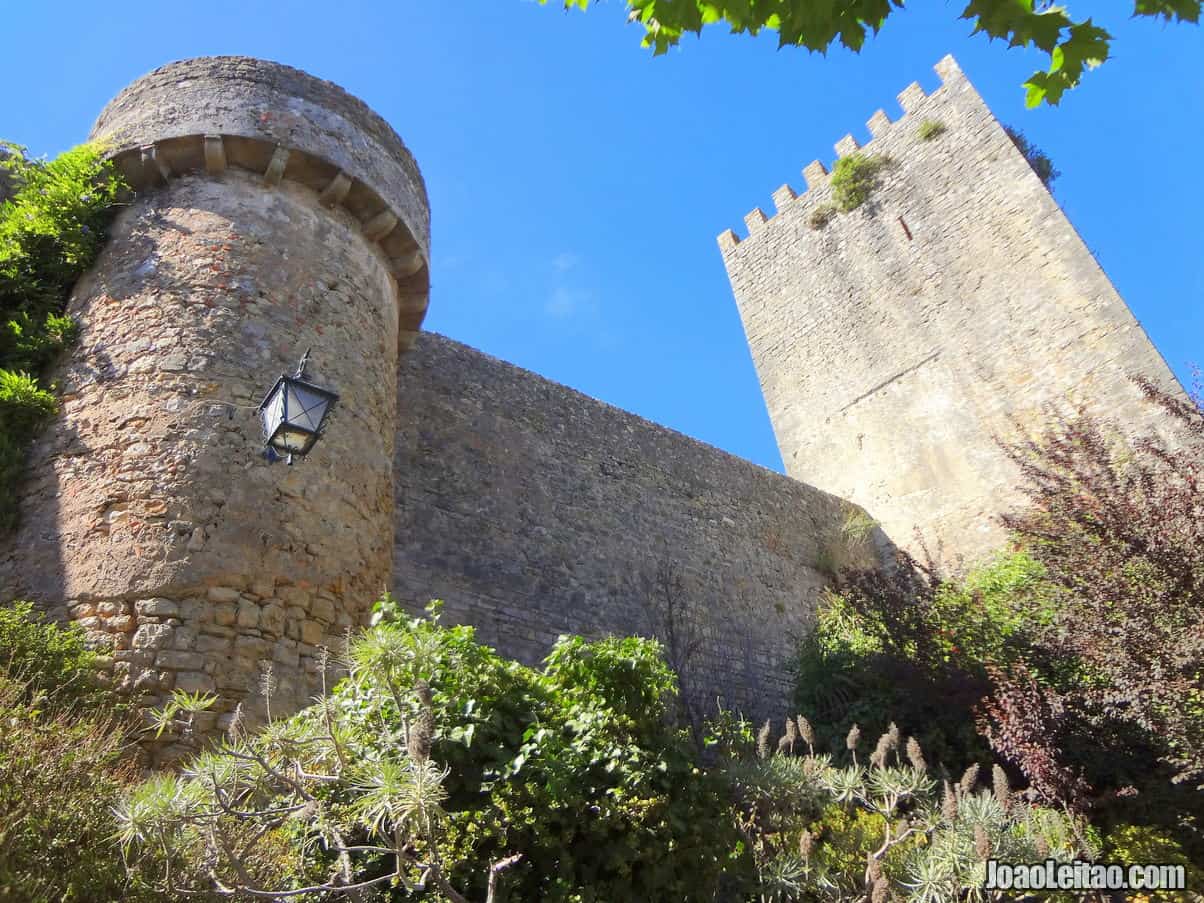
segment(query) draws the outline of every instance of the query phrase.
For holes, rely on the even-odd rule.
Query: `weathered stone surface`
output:
[[[303,612],[320,592],[329,620],[358,626],[390,574],[394,499],[388,462],[393,452],[400,291],[425,294],[425,270],[399,288],[392,261],[402,253],[426,253],[428,220],[424,188],[412,159],[390,127],[339,88],[283,66],[240,58],[172,64],[135,83],[106,108],[94,130],[124,167],[144,164],[124,152],[151,144],[158,173],[119,214],[95,267],[76,286],[67,311],[81,323],[80,338],[53,377],[62,387],[61,413],[33,447],[22,502],[22,530],[0,548],[0,598],[29,597],[58,614],[70,598],[82,623],[100,639],[159,654],[162,669],[223,674],[222,710],[242,701],[259,708],[257,662],[271,660],[271,647],[212,641],[238,630],[283,634],[285,610],[272,593],[284,589]],[[293,371],[306,348],[312,348],[306,378],[341,393],[324,436],[306,459],[290,467],[265,461],[256,406],[278,376]],[[306,702],[319,684],[299,663],[301,649],[288,647],[277,665],[275,712]],[[323,206],[313,183],[328,181],[327,170],[351,173],[355,183],[339,206]],[[149,657],[122,661],[124,686],[144,689],[164,679]],[[278,185],[266,186],[256,154],[279,144],[293,149]],[[371,241],[362,228],[383,202],[404,224]],[[204,156],[205,135],[222,137],[223,166]]]
[[[205,664],[205,656],[199,652],[176,651],[160,652],[156,659],[156,665],[161,668],[176,670],[201,670]]]
[[[156,649],[170,647],[172,639],[173,628],[167,625],[148,623],[137,628],[132,642],[135,649]]]
[[[308,620],[302,622],[300,626],[300,638],[303,643],[310,646],[316,646],[321,644],[324,633],[323,625],[316,621]]]
[[[171,139],[196,137],[199,156],[195,165],[202,166],[205,134],[222,134],[227,158],[237,153],[239,139],[304,150],[334,165],[340,171],[377,193],[406,224],[422,249],[429,253],[429,211],[425,187],[417,165],[396,132],[365,104],[336,85],[286,65],[247,57],[219,56],[183,60],[162,66],[131,84],[106,106],[93,128],[91,138],[108,142],[116,153]]]
[[[217,687],[213,677],[203,673],[195,672],[180,672],[175,675],[175,688],[188,693],[211,693],[216,691]],[[203,724],[197,724],[198,729],[203,729]]]
[[[259,622],[261,628],[265,633],[279,636],[283,631],[285,616],[285,612],[282,606],[274,604],[266,606],[261,610]]]
[[[875,117],[874,137],[860,152],[892,159],[869,203],[812,229],[811,212],[832,198],[822,167],[808,166],[808,189],[742,242],[725,233],[719,241],[788,474],[864,506],[900,544],[910,544],[918,526],[934,548],[975,558],[1004,540],[994,516],[1016,500],[1017,472],[994,441],[1045,423],[1047,404],[1067,413],[1080,406],[1137,432],[1165,421],[1128,380],[1129,373],[1145,374],[1175,392],[1180,387],[1061,209],[950,57],[937,66],[943,84],[928,96],[915,84],[900,97],[909,113],[892,124]],[[936,140],[922,141],[916,130],[928,118],[947,127]]]
[[[711,705],[717,695],[751,715],[782,715],[791,686],[788,665],[827,579],[815,568],[849,512],[840,500],[437,335],[423,333],[402,360],[399,382],[399,425],[395,471],[397,519],[393,588],[397,598],[418,611],[432,598],[444,599],[447,619],[474,625],[481,640],[532,665],[540,661],[559,634],[661,634],[644,582],[667,562],[681,573],[681,597],[691,608],[702,645],[696,661],[695,693]]]
[[[137,602],[135,607],[138,615],[157,617],[173,617],[179,615],[179,605],[175,600],[162,598],[152,598],[154,599],[141,600]]]
[[[259,607],[256,603],[249,601],[244,601],[239,604],[237,612],[237,626],[244,629],[257,627],[259,623],[260,611]]]

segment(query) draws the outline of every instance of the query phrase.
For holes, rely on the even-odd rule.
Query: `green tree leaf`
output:
[[[643,46],[662,56],[686,34],[700,34],[704,26],[725,23],[733,34],[757,35],[764,30],[777,31],[779,47],[794,46],[825,54],[834,44],[859,52],[870,34],[876,34],[896,10],[903,7],[903,0],[627,0],[628,21],[644,28]],[[1049,67],[1024,83],[1027,106],[1059,103],[1064,92],[1078,84],[1084,71],[1109,59],[1111,35],[1089,19],[1075,21],[1067,8],[1042,0],[969,0],[959,16],[973,24],[972,32],[1004,41],[1009,47],[1033,48],[1050,55]],[[1198,23],[1203,0],[1135,0],[1134,15],[1176,22]],[[591,0],[563,0],[564,8],[588,9]]]

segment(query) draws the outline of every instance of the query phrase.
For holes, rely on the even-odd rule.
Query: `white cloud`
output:
[[[562,252],[553,259],[552,264],[552,268],[558,272],[565,272],[576,267],[580,262],[580,256],[571,252]]]
[[[592,291],[564,286],[559,286],[554,289],[545,306],[545,311],[551,316],[558,319],[566,319],[596,315],[598,308],[596,297]]]

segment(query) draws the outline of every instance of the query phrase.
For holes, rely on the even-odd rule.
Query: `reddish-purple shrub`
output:
[[[1127,725],[1156,740],[1159,759],[1173,770],[1174,781],[1204,779],[1204,418],[1195,402],[1171,395],[1147,381],[1138,381],[1148,400],[1164,409],[1174,441],[1151,435],[1128,444],[1116,441],[1100,423],[1085,417],[1058,423],[1043,437],[1008,448],[1020,470],[1028,506],[1002,519],[1031,555],[1044,565],[1047,579],[1058,591],[1055,620],[1038,637],[1050,659],[1079,663],[1075,683],[1059,687],[1058,704],[1099,725]],[[1004,718],[993,729],[999,751],[1018,748]],[[1010,681],[1005,695],[1019,693],[1017,679]]]

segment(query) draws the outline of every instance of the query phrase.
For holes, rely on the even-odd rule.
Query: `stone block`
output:
[[[213,636],[207,634],[203,634],[197,638],[196,647],[196,651],[201,653],[228,652],[232,650],[234,643],[232,637]]]
[[[205,665],[206,657],[198,652],[172,650],[160,652],[156,658],[156,665],[161,668],[176,670],[203,670]]]
[[[259,623],[262,630],[266,633],[276,636],[283,635],[285,619],[285,608],[278,604],[271,604],[265,606],[260,612]]]
[[[314,618],[327,624],[332,624],[335,620],[335,604],[330,600],[322,597],[318,597],[313,599],[310,611]]]
[[[222,586],[217,586],[208,588],[207,597],[212,602],[221,603],[239,602],[240,594],[239,590],[230,587]]]
[[[273,661],[279,665],[286,668],[295,669],[299,666],[300,659],[299,652],[295,643],[291,643],[287,641],[282,641],[277,643],[273,651]]]
[[[131,643],[135,649],[156,649],[167,648],[171,645],[175,628],[169,625],[161,624],[143,624],[136,629]]]
[[[137,626],[137,621],[132,615],[121,615],[108,620],[105,625],[107,630],[112,633],[123,634],[133,631]]]
[[[165,598],[153,598],[149,599],[139,600],[135,603],[135,609],[139,616],[160,617],[175,617],[179,615],[180,609],[178,602],[174,600]]]
[[[274,581],[267,578],[260,577],[254,578],[250,581],[249,591],[254,595],[262,599],[266,599],[271,598],[274,594]]]
[[[229,693],[239,694],[253,690],[258,679],[253,664],[243,664],[241,660],[233,660],[229,661],[223,661],[214,676],[216,684],[221,691]]]
[[[253,628],[259,626],[260,615],[260,611],[259,607],[255,602],[247,601],[242,601],[238,604],[236,624],[238,628]]]
[[[175,673],[175,688],[188,693],[214,693],[217,688],[214,678],[209,675],[199,671],[183,671]]]
[[[324,627],[322,623],[316,620],[306,620],[301,623],[300,638],[303,643],[312,646],[317,646],[322,644],[324,631]]]

